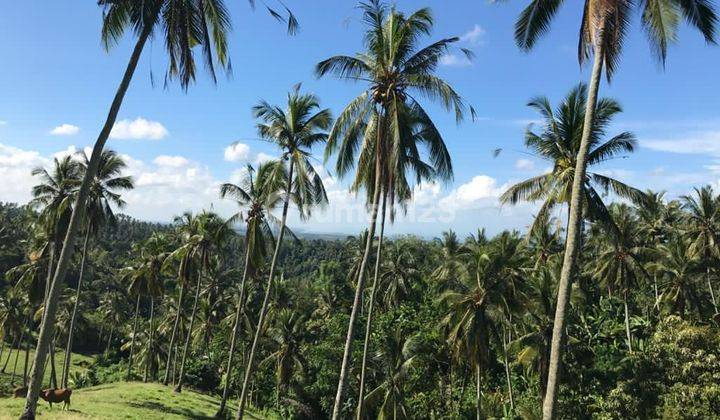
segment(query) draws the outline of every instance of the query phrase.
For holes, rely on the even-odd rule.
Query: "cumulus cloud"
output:
[[[259,164],[267,162],[276,159],[276,157],[272,155],[261,152],[256,155],[254,160],[256,164]]]
[[[468,208],[480,206],[497,205],[497,198],[502,193],[503,189],[497,186],[497,181],[492,177],[485,175],[479,175],[474,177],[468,182],[459,186],[447,196],[441,200],[444,205],[453,206],[459,208]]]
[[[518,159],[515,164],[515,168],[524,171],[530,171],[534,169],[535,165],[533,161],[529,159]]]
[[[153,161],[156,165],[160,166],[171,167],[176,168],[184,166],[189,164],[189,160],[181,156],[175,156],[161,155],[156,157]]]
[[[226,161],[233,162],[244,161],[248,160],[250,153],[250,148],[248,145],[241,143],[237,142],[225,148],[224,153],[224,158]]]
[[[4,180],[0,184],[0,197],[2,197],[2,201],[25,203],[29,201],[31,197],[30,191],[36,181],[30,174],[34,168],[46,165],[50,160],[40,155],[38,152],[25,150],[0,143],[0,179]]]
[[[159,140],[165,137],[169,134],[167,129],[159,122],[151,121],[141,117],[139,117],[133,120],[125,119],[116,122],[111,131],[110,137],[116,139],[126,140],[130,139],[135,140]]]
[[[80,131],[79,127],[74,125],[65,123],[52,129],[50,132],[51,135],[62,136],[67,136],[76,134]]]
[[[475,24],[472,29],[463,34],[460,38],[461,41],[474,45],[481,45],[485,43],[486,30],[478,24]]]

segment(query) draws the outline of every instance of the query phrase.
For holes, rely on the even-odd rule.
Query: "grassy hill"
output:
[[[0,358],[0,368],[2,368],[8,358],[10,359],[6,367],[5,372],[0,372],[0,397],[4,397],[16,387],[22,385],[25,355],[24,351],[20,352],[16,366],[14,379],[12,374],[17,353],[14,349],[11,354],[7,347]],[[71,375],[75,372],[83,372],[93,363],[94,359],[90,356],[74,353],[70,368]],[[64,361],[64,350],[58,350],[56,353],[56,363],[58,382],[62,374],[62,368]],[[48,366],[44,373],[44,386],[49,384],[50,380],[50,370]],[[29,354],[29,363],[31,364],[34,357],[34,345]]]
[[[38,407],[38,414],[41,418],[60,419],[141,419],[145,420],[158,419],[212,419],[219,406],[219,398],[191,391],[186,389],[180,394],[173,393],[171,388],[156,384],[133,382],[117,382],[73,391],[71,407],[69,411],[61,411],[62,405],[54,405],[51,411],[47,402],[40,400]],[[22,411],[24,399],[1,397],[0,402],[0,420],[16,419]],[[272,419],[277,417],[250,412],[247,418],[262,419]],[[234,401],[229,406],[232,410],[236,405]]]

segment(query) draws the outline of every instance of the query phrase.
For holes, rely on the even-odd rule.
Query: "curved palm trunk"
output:
[[[168,354],[166,365],[165,374],[163,381],[163,385],[168,385],[170,377],[171,364],[175,347],[175,341],[180,319],[181,315],[182,302],[184,294],[185,286],[185,281],[183,281],[180,290],[178,298],[178,304],[174,324],[168,349],[169,349]]]
[[[369,230],[364,253],[359,272],[357,285],[349,322],[339,380],[333,409],[332,420],[339,420],[344,388],[348,373],[352,341],[354,337],[355,322],[357,317],[360,304],[360,298],[363,292],[365,280],[365,272],[372,246],[372,242],[375,232],[380,196],[380,186],[381,170],[379,156],[376,160],[376,165],[375,182]],[[379,130],[378,131],[378,140],[380,139]]]
[[[272,259],[268,278],[265,289],[263,302],[259,316],[257,327],[254,336],[245,373],[238,410],[236,416],[237,419],[243,419],[245,403],[249,389],[249,381],[253,371],[255,354],[265,318],[269,301],[270,291],[279,253],[283,240],[292,188],[292,184],[294,168],[294,162],[291,158],[288,176],[288,182],[286,192],[286,197],[284,202],[280,230]]]
[[[577,258],[581,246],[583,186],[586,174],[587,156],[596,107],[603,62],[603,55],[602,46],[599,42],[594,48],[594,59],[585,112],[584,124],[580,147],[578,153],[571,194],[567,237],[560,281],[558,287],[557,303],[554,320],[546,395],[543,404],[543,420],[550,420],[555,417],[560,365],[562,357],[562,346],[564,341],[565,321],[571,286],[571,280],[575,273]]]
[[[149,376],[150,366],[152,358],[152,354],[154,334],[154,329],[153,325],[154,317],[154,299],[151,295],[150,317],[149,322],[149,340],[146,357],[145,369],[143,378],[143,382],[147,382]]]
[[[61,381],[61,388],[67,388],[68,382],[69,368],[71,360],[71,356],[73,337],[77,313],[80,299],[82,283],[86,259],[89,236],[89,229],[87,229],[84,240],[82,252],[82,256],[76,293],[76,299],[74,304],[68,333],[63,370]]]
[[[140,299],[140,294],[138,294],[136,301],[136,305],[134,319],[133,330],[130,351],[128,363],[128,368],[126,378],[127,381],[130,381],[132,372],[133,360],[135,341],[137,333],[138,317],[139,313]]]
[[[226,374],[226,380],[224,385],[222,399],[216,417],[221,418],[224,414],[225,409],[229,393],[231,378],[233,367],[234,356],[238,333],[240,322],[242,316],[245,288],[245,284],[249,269],[250,249],[246,237],[246,250],[244,267],[240,285],[240,293],[236,307],[236,312],[233,326],[230,346],[228,356],[228,360]]]
[[[12,352],[13,348],[17,345],[19,346],[17,337],[12,343],[8,349],[7,358],[6,358],[4,363],[2,369],[0,369],[0,373],[5,373],[8,364],[12,356]]]
[[[368,353],[375,299],[378,282],[379,272],[381,260],[384,235],[385,218],[386,208],[386,194],[383,195],[380,230],[379,233],[379,239],[374,271],[374,277],[370,296],[364,343],[362,360],[360,378],[360,384],[358,400],[357,415],[357,420],[361,420],[363,415],[365,387],[365,376],[367,364],[367,355]],[[368,236],[368,241],[372,241],[372,237]]]
[[[25,336],[26,328],[23,328],[23,330],[21,333],[20,338],[18,342],[18,347],[15,354],[15,358],[13,368],[13,370],[10,382],[11,385],[14,385],[14,381],[15,379],[17,366],[20,352],[21,352],[22,347],[22,343]]]
[[[44,363],[46,359],[50,342],[54,334],[54,323],[60,291],[74,251],[75,240],[80,221],[84,219],[85,206],[91,183],[97,173],[101,154],[113,126],[146,42],[152,30],[153,24],[149,22],[143,29],[136,43],[123,77],[112,103],[105,123],[95,143],[90,160],[75,202],[57,267],[50,289],[47,305],[42,321],[35,354],[32,372],[24,410],[20,418],[29,420],[34,419],[43,373]]]
[[[174,391],[178,393],[182,392],[182,384],[184,377],[186,360],[192,336],[192,330],[196,315],[200,292],[201,286],[202,270],[198,273],[198,277],[194,299],[193,308],[191,314],[190,322],[188,327],[180,365],[179,376]]]

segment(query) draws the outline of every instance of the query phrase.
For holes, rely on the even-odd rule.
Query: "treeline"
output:
[[[478,400],[484,417],[537,418],[544,390],[564,232],[557,220],[544,220],[527,235],[507,231],[489,239],[482,231],[463,239],[450,232],[431,242],[408,236],[387,240],[375,297],[375,323],[370,337],[365,404],[367,417],[396,415],[403,418],[441,418],[474,417]],[[661,194],[641,208],[614,204],[609,207],[623,236],[613,240],[596,224],[588,224],[580,272],[573,286],[560,400],[561,417],[639,418],[710,418],[720,414],[716,381],[719,345],[712,288],[717,282],[716,215],[720,202],[708,187],[681,201],[663,202]],[[116,226],[103,229],[89,251],[81,315],[77,325],[75,350],[101,354],[87,374],[72,379],[75,387],[126,378],[130,349],[135,342],[131,379],[163,380],[170,355],[169,383],[177,382],[185,339],[189,337],[185,385],[220,395],[227,380],[239,387],[263,295],[263,267],[248,281],[238,351],[240,361],[228,376],[226,366],[243,255],[243,238],[232,232],[217,253],[214,264],[200,290],[195,326],[188,332],[191,302],[186,296],[174,349],[168,348],[178,305],[178,271],[173,263],[160,273],[158,295],[141,292],[137,324],[133,280],[123,275],[128,267],[138,267],[150,238],[166,237],[168,250],[182,249],[181,224],[163,225],[145,223],[121,216]],[[268,320],[258,348],[258,368],[251,381],[249,399],[254,406],[278,411],[294,418],[318,418],[330,415],[354,286],[353,281],[363,253],[363,237],[335,241],[291,241],[284,249],[272,293]],[[32,342],[35,320],[24,326],[31,307],[26,292],[5,272],[2,292],[4,351],[20,351],[27,347],[16,342],[26,329],[25,340]],[[36,216],[24,207],[2,205],[3,261],[27,260],[22,245],[31,234],[26,223]],[[350,375],[347,414],[353,413],[359,370],[356,363]],[[67,317],[58,316],[56,346],[62,346],[67,338]],[[373,290],[364,290],[360,321],[364,326]],[[362,360],[364,329],[353,344],[353,360]],[[63,295],[73,294],[78,272],[70,275]],[[74,299],[66,298],[58,313],[70,313]]]

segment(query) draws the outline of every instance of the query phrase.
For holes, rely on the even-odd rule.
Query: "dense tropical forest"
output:
[[[185,212],[164,223],[147,223],[123,214],[123,195],[136,186],[123,156],[105,145],[148,38],[163,36],[169,63],[166,80],[188,89],[197,76],[196,53],[202,55],[212,80],[217,69],[230,69],[227,47],[230,19],[223,1],[99,0],[103,13],[102,38],[107,48],[129,34],[137,43],[93,151],[57,157],[51,166],[34,169],[33,200],[26,204],[0,203],[0,392],[27,398],[20,418],[33,419],[42,389],[78,390],[103,384],[140,381],[161,384],[163,395],[181,395],[190,389],[218,398],[217,416],[285,418],[523,418],[716,418],[720,416],[720,335],[716,291],[720,274],[720,197],[711,186],[687,187],[687,195],[671,197],[662,192],[642,191],[595,168],[617,157],[631,157],[638,144],[632,131],[616,132],[612,121],[623,111],[619,100],[599,94],[600,78],[620,71],[619,58],[630,14],[638,12],[654,53],[662,62],[682,20],[714,43],[716,16],[711,3],[705,0],[585,1],[581,22],[579,60],[593,60],[590,82],[573,86],[557,104],[542,96],[527,101],[542,121],[525,129],[525,152],[550,164],[546,173],[512,184],[499,198],[507,206],[530,202],[537,210],[528,228],[489,235],[479,220],[476,232],[467,236],[448,230],[436,239],[385,235],[385,227],[411,205],[416,185],[452,180],[453,166],[445,141],[425,107],[439,105],[461,122],[476,115],[459,92],[436,74],[438,62],[459,38],[433,39],[430,9],[402,11],[376,0],[358,5],[365,26],[364,51],[330,57],[316,64],[316,77],[352,81],[359,91],[338,113],[322,107],[321,99],[298,85],[290,89],[284,104],[261,101],[252,109],[258,136],[275,146],[280,158],[246,167],[238,182],[217,185],[217,196],[236,204],[237,214],[227,218],[213,211]],[[315,239],[296,234],[287,217],[291,210],[306,220],[329,202],[315,156],[319,153],[328,167],[367,203],[368,225],[354,237]],[[548,29],[561,1],[531,0],[515,24],[517,46],[528,51]],[[267,9],[293,33],[300,22],[281,2],[282,9]]]

